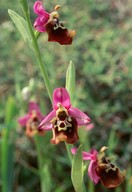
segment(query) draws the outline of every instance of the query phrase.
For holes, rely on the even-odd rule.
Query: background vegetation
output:
[[[115,192],[129,192],[132,186],[132,163],[132,128],[132,120],[131,116],[132,108],[132,42],[132,38],[131,5],[130,0],[83,0],[79,1],[75,0],[56,0],[50,1],[46,0],[45,3],[46,10],[52,11],[54,6],[57,4],[63,5],[59,12],[62,19],[67,21],[66,26],[70,29],[75,29],[77,33],[72,46],[61,46],[56,43],[47,43],[47,34],[42,34],[39,38],[39,42],[44,60],[48,67],[48,71],[53,87],[65,86],[65,78],[66,70],[70,60],[75,64],[76,72],[76,99],[73,105],[88,113],[94,124],[94,129],[87,131],[82,128],[79,132],[81,141],[84,149],[88,151],[91,147],[99,150],[102,145],[109,146],[109,153],[113,155],[122,169],[127,169],[127,176],[126,180]],[[24,133],[25,130],[20,127],[17,122],[18,117],[22,116],[27,112],[28,100],[24,100],[22,93],[22,89],[28,86],[31,91],[31,95],[29,99],[35,99],[40,105],[41,109],[45,115],[51,110],[51,106],[36,60],[29,49],[26,45],[9,17],[7,10],[10,8],[22,15],[20,4],[18,0],[1,0],[0,3],[0,90],[0,129],[1,135],[0,137],[1,151],[3,150],[3,146],[7,148],[6,153],[2,158],[6,156],[5,163],[7,162],[9,166],[8,173],[9,171],[9,191],[18,192],[23,192],[40,191],[39,186],[39,180],[36,169],[37,165],[36,151],[33,139],[29,139]],[[45,182],[48,183],[49,188],[47,192],[53,191],[56,192],[73,192],[70,176],[70,164],[66,152],[64,144],[62,143],[56,146],[50,144],[51,133],[47,133],[45,137],[39,138],[42,143],[42,149],[45,148],[43,153],[46,162],[44,170],[46,174]],[[115,191],[114,189],[106,190],[99,184],[92,188],[94,192],[111,191]],[[36,17],[32,9],[34,1],[30,0],[29,3],[31,10],[31,18],[33,23]],[[86,182],[89,188],[91,184],[88,180],[86,172]],[[0,165],[0,176],[3,171],[3,166]],[[0,180],[0,185],[2,185],[2,180]]]

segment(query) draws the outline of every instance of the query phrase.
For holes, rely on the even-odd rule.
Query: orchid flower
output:
[[[42,5],[42,2],[40,1],[36,1],[34,4],[34,8],[33,6],[34,11],[38,16],[35,21],[34,24],[35,29],[40,32],[47,32],[48,34],[48,41],[57,42],[63,45],[71,44],[74,36],[75,36],[75,31],[73,30],[68,30],[68,29],[64,27],[63,22],[60,22],[59,19],[59,15],[57,11],[60,7],[60,5],[55,6],[54,11],[50,13],[46,12]]]
[[[122,183],[124,181],[125,177],[125,171],[120,171],[120,169],[116,166],[110,162],[110,158],[105,156],[105,150],[108,148],[104,146],[104,148],[103,146],[99,152],[97,150],[93,149],[89,152],[82,152],[82,156],[83,160],[90,160],[90,163],[88,169],[88,174],[91,180],[96,184],[100,181],[101,181],[103,185],[107,188],[112,188],[116,187]],[[74,154],[75,155],[77,150],[76,148],[72,148],[71,150],[72,154]]]
[[[51,143],[56,144],[57,144],[61,141],[66,141],[66,142],[71,144],[75,143],[79,139],[77,131],[78,126],[81,126],[86,125],[90,122],[90,118],[84,113],[77,108],[72,107],[70,101],[70,97],[66,89],[64,88],[58,88],[54,90],[53,97],[53,109],[43,120],[40,124],[39,126],[39,130],[50,130],[52,129],[53,134],[53,138],[51,139]]]
[[[21,126],[26,127],[26,136],[27,134],[30,138],[31,137],[35,134],[37,134],[35,133],[42,134],[42,135],[46,132],[42,131],[43,132],[38,131],[38,126],[39,124],[45,116],[43,115],[42,114],[37,103],[36,103],[32,101],[32,102],[29,103],[28,112],[27,114],[22,117],[21,116],[18,120],[18,122]]]

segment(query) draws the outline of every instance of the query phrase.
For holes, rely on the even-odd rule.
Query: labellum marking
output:
[[[61,117],[58,117],[55,123],[55,126],[53,126],[59,130],[57,131],[63,131],[61,130],[66,131],[68,130],[68,128],[72,128],[72,124],[69,122],[73,122],[72,121],[71,117],[66,115],[65,112],[60,112],[59,116]],[[69,129],[69,133],[70,131],[71,133],[71,129]]]
[[[65,27],[64,27],[62,22],[59,22],[59,19],[55,18],[54,20],[55,24],[53,28],[55,30],[57,30],[60,26],[60,28],[65,29]]]

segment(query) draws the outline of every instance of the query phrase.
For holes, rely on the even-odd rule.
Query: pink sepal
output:
[[[30,119],[30,114],[26,114],[25,116],[18,118],[18,123],[22,126],[26,126],[27,121]]]
[[[97,174],[96,172],[97,162],[98,161],[95,161],[91,160],[91,161],[88,168],[88,174],[92,181],[96,184],[99,182],[100,178]]]
[[[69,109],[71,105],[70,101],[70,97],[68,91],[64,88],[58,88],[54,90],[53,97],[53,107],[56,111],[58,108],[58,103],[59,103],[64,107],[67,109]]]
[[[38,105],[38,104],[33,101],[32,100],[29,104],[29,114],[33,112],[31,111],[35,111],[37,114],[37,116],[41,122],[45,117],[46,116],[42,115],[42,114]]]
[[[45,32],[45,25],[49,19],[50,14],[47,12],[45,10],[42,5],[42,2],[40,1],[36,1],[34,4],[34,8],[33,6],[34,11],[38,16],[35,21],[34,24],[35,29],[40,32]]]
[[[33,8],[35,13],[39,15],[44,15],[48,17],[49,15],[49,13],[45,11],[44,7],[42,6],[42,2],[40,1],[36,1],[34,4]]]
[[[54,110],[52,110],[43,120],[40,124],[38,129],[41,130],[48,130],[52,129],[52,123],[49,122],[56,116],[56,111]]]
[[[80,126],[86,125],[91,121],[89,117],[84,113],[77,108],[71,107],[68,111],[69,115],[70,115],[76,119],[79,127]]]
[[[43,16],[38,17],[35,21],[34,24],[35,29],[40,32],[45,32],[46,31],[45,28],[45,24],[47,21],[47,19]]]
[[[41,112],[40,111],[38,104],[33,101],[32,100],[29,104],[28,110],[29,110],[30,113],[33,109],[34,110],[37,112]]]

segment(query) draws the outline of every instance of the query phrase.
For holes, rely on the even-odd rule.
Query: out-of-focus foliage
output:
[[[76,71],[76,98],[74,105],[89,114],[95,126],[87,135],[80,131],[80,137],[84,144],[85,150],[91,147],[99,149],[103,145],[109,145],[111,153],[115,153],[119,164],[123,168],[131,170],[132,144],[132,117],[131,119],[132,106],[132,32],[131,12],[132,8],[130,0],[83,0],[79,1],[75,0],[55,0],[51,1],[44,1],[47,10],[52,11],[55,4],[63,4],[59,11],[61,19],[66,21],[66,26],[70,29],[76,29],[76,36],[71,46],[61,46],[56,43],[47,43],[47,34],[41,34],[38,40],[40,45],[44,61],[47,65],[50,78],[53,87],[65,86],[65,79],[66,69],[71,59],[75,65]],[[16,138],[14,145],[14,192],[19,192],[32,191],[36,187],[35,192],[39,191],[39,179],[34,170],[37,166],[34,142],[26,137],[23,130],[17,125],[17,118],[22,115],[27,111],[27,101],[23,101],[21,90],[26,86],[31,87],[31,98],[35,98],[39,103],[41,108],[44,113],[48,113],[51,109],[51,105],[47,95],[44,83],[35,59],[30,50],[26,45],[8,15],[7,9],[13,9],[23,16],[19,2],[15,0],[10,1],[6,0],[0,0],[0,82],[0,130],[2,131],[5,120],[5,104],[7,99],[11,94],[15,99],[17,108],[16,125]],[[73,191],[69,177],[70,173],[70,168],[64,145],[52,146],[49,142],[51,136],[48,132],[45,138],[41,139],[45,146],[45,156],[47,162],[45,170],[49,170],[48,177],[50,178],[48,182],[52,185],[51,190],[56,192]],[[125,192],[131,180],[127,177],[126,181],[120,188],[120,192]],[[36,17],[32,9],[34,1],[29,0],[31,12],[31,19],[33,24]],[[95,187],[95,191],[106,191],[99,184]]]

